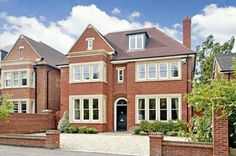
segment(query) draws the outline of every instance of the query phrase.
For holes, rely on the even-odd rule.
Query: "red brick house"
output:
[[[104,36],[90,24],[72,47],[67,55],[68,61],[60,65],[61,69],[61,112],[69,111],[70,124],[78,127],[83,125],[95,127],[100,131],[114,131],[129,130],[141,121],[146,120],[152,121],[157,120],[165,121],[178,119],[186,121],[190,119],[192,111],[182,97],[187,93],[191,91],[191,86],[192,72],[194,68],[194,59],[195,55],[191,50],[191,20],[187,17],[183,22],[183,45],[156,28],[150,28],[110,33]]]
[[[23,35],[21,35],[16,42],[13,47],[1,63],[1,78],[2,82],[1,89],[1,95],[7,95],[5,94],[11,95],[11,99],[15,105],[14,113],[40,113],[44,110],[52,110],[53,113],[60,110],[60,69],[55,65],[60,62],[65,61],[66,57],[58,51],[50,47],[42,42],[38,42]]]

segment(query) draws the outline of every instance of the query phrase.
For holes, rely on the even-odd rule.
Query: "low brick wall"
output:
[[[18,146],[35,147],[39,147],[44,148],[55,149],[60,148],[60,132],[57,130],[49,130],[47,131],[46,132],[46,136],[33,136],[15,135],[0,135],[0,144],[3,145],[13,145]]]
[[[163,140],[163,136],[164,137],[162,133],[157,133],[150,135],[150,156],[187,156],[185,155],[197,156],[201,155],[202,156],[212,156],[213,154],[213,145],[208,143],[203,143],[187,142],[171,141],[167,141]]]
[[[49,113],[35,114],[23,114],[13,113],[9,118],[7,121],[3,122],[0,123],[0,132],[1,134],[6,133],[28,133],[43,132],[47,130],[55,129],[56,127],[55,115]]]

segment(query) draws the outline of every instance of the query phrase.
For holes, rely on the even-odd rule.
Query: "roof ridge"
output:
[[[132,31],[138,31],[147,29],[151,29],[155,28],[154,25],[153,27],[141,28],[136,29],[138,28],[134,29],[136,28],[133,29],[133,28],[125,30],[118,31],[110,32],[104,35],[105,36],[109,35],[110,34],[116,33],[120,33]]]

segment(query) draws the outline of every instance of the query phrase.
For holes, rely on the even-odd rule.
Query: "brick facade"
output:
[[[101,94],[106,96],[106,123],[71,123],[71,125],[78,127],[86,125],[88,126],[97,128],[100,131],[114,131],[114,111],[116,106],[115,101],[119,98],[124,98],[128,100],[127,107],[127,128],[128,130],[132,129],[135,125],[135,114],[136,110],[135,101],[135,95],[154,94],[177,94],[181,95],[181,108],[181,112],[182,120],[187,121],[191,118],[192,114],[192,110],[188,107],[186,102],[184,100],[184,96],[187,92],[191,92],[191,84],[192,74],[194,66],[194,57],[186,55],[178,59],[181,63],[181,80],[157,81],[135,82],[135,75],[136,71],[135,67],[136,61],[130,61],[125,63],[119,64],[113,64],[111,61],[112,58],[110,45],[106,42],[95,28],[88,26],[88,27],[75,44],[72,48],[68,54],[68,58],[69,66],[61,66],[61,113],[69,110],[70,101],[69,96],[86,95],[96,95]],[[106,72],[107,82],[97,82],[75,83],[70,83],[71,76],[70,75],[70,65],[81,63],[92,62],[101,61],[106,63],[106,67],[107,73]],[[123,83],[117,83],[117,68],[124,68],[124,79]],[[93,50],[87,51],[87,38],[94,38]],[[161,60],[164,61],[175,60],[174,56],[173,58],[163,59]],[[189,61],[181,61],[187,59],[187,56]],[[72,116],[71,112],[68,113]]]
[[[27,101],[27,113],[40,113],[46,109],[50,109],[54,113],[60,110],[60,69],[57,68],[45,62],[40,62],[40,60],[44,60],[47,58],[42,58],[36,50],[31,44],[28,40],[32,40],[22,35],[21,35],[17,41],[12,49],[1,64],[2,85],[1,94],[6,96],[6,94],[11,95],[11,101]],[[5,87],[5,82],[4,73],[9,72],[18,72],[21,71],[27,71],[27,86],[17,86]],[[23,46],[22,56],[20,59],[20,50]],[[47,71],[50,71],[48,75],[48,80],[47,77]],[[34,108],[31,104],[32,101],[34,104]],[[32,73],[35,73],[35,77],[33,77]],[[42,44],[35,41],[34,42],[38,44]],[[21,74],[18,74],[19,79]],[[20,80],[18,83],[21,84]]]
[[[56,128],[55,121],[55,115],[51,114],[24,114],[12,113],[8,121],[2,122],[1,121],[0,128],[0,132],[1,134],[6,133],[31,133],[42,132],[47,130],[54,129]]]

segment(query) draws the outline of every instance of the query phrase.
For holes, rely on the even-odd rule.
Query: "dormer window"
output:
[[[24,46],[20,46],[19,49],[19,59],[23,59],[23,54]]]
[[[94,38],[88,38],[86,39],[87,43],[87,50],[93,50],[93,42]]]
[[[129,51],[139,50],[144,49],[145,45],[145,34],[143,33],[141,34],[130,35],[128,36],[129,38]]]

